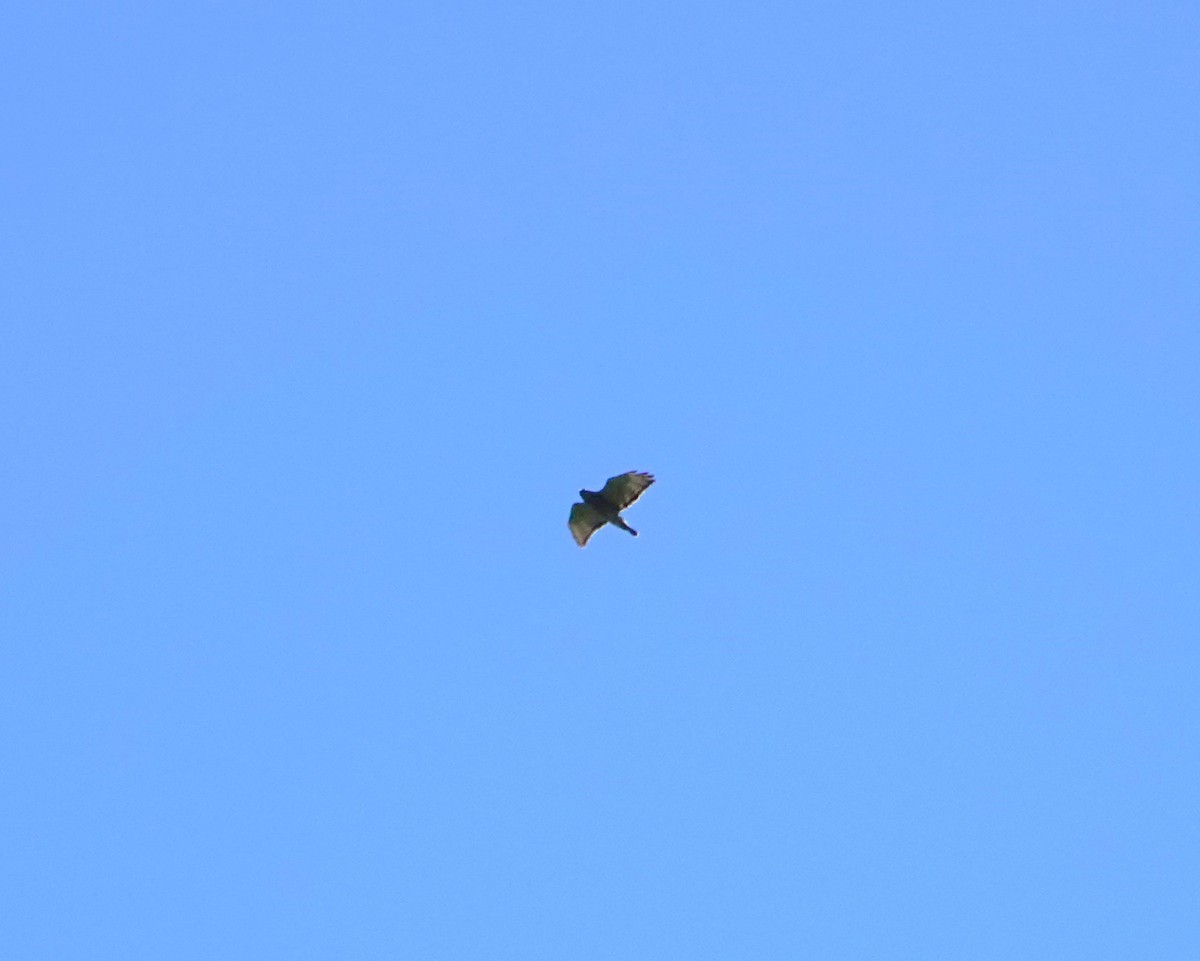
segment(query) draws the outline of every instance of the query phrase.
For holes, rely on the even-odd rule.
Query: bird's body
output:
[[[646,472],[628,472],[608,479],[602,491],[579,490],[582,503],[577,503],[572,507],[569,524],[573,536],[580,548],[585,546],[592,534],[606,523],[610,523],[637,537],[637,532],[621,518],[620,512],[634,503],[656,478]]]
[[[596,510],[607,522],[627,531],[633,536],[638,536],[638,532],[632,528],[621,518],[619,509],[609,502],[602,493],[586,490],[580,490],[580,495],[584,503]]]

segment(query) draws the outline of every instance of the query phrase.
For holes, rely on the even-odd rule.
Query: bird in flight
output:
[[[620,512],[634,503],[655,480],[651,474],[643,472],[628,472],[610,478],[599,492],[587,490],[578,491],[583,503],[575,503],[570,511],[569,527],[576,543],[583,548],[595,532],[609,522],[636,537],[638,532],[630,527],[620,516]]]

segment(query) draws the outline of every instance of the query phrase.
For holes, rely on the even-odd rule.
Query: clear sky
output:
[[[15,961],[736,961],[740,960],[1192,961],[1200,956],[1200,329],[1200,11],[1193,2],[348,3],[23,3],[5,12],[0,417],[0,956]],[[655,472],[659,481],[629,513],[639,539],[608,527],[580,551],[565,526],[577,490],[629,469]]]

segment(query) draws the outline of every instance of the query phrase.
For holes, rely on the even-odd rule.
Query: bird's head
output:
[[[580,498],[586,500],[587,491],[583,489],[582,488],[579,492],[579,494]]]

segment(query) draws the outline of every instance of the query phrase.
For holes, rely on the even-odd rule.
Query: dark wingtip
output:
[[[637,537],[639,533],[635,530],[631,528],[629,528],[629,532],[632,536]]]

